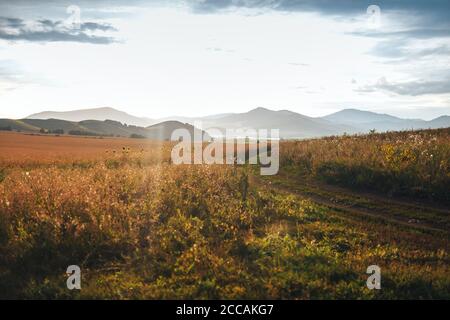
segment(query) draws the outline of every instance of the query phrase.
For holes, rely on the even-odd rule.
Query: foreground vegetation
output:
[[[104,150],[84,161],[72,157],[15,162],[10,156],[1,160],[0,183],[0,298],[74,298],[141,299],[192,298],[365,299],[450,298],[450,279],[449,230],[417,229],[393,222],[354,215],[319,203],[297,193],[274,187],[277,181],[285,181],[282,174],[262,180],[254,176],[251,167],[241,166],[171,165],[168,156],[169,147],[152,145],[150,150],[124,146],[114,151]],[[366,154],[373,146],[363,139],[374,139],[374,144],[382,149],[384,135],[376,139],[370,136],[300,142],[286,142],[281,145],[282,166],[299,174],[290,175],[295,184],[301,177],[319,175],[321,164],[333,160],[331,143],[338,145],[352,143],[354,150],[343,149],[339,160],[347,166],[357,161],[378,167],[378,158]],[[80,265],[82,272],[82,289],[71,291],[66,288],[66,267],[73,264]],[[366,288],[367,266],[377,264],[382,269],[382,290],[370,290]],[[424,145],[448,152],[449,142],[441,137],[442,131],[419,133],[425,140]],[[310,170],[304,173],[303,156],[310,159]],[[428,173],[428,168],[419,168],[426,162],[416,162],[416,170]],[[439,183],[431,184],[428,190],[439,190]],[[441,177],[433,177],[429,182],[440,181]],[[408,168],[407,173],[412,177],[414,171]],[[446,223],[448,215],[440,218]]]
[[[355,136],[333,137],[303,141],[286,142],[283,146],[281,167],[285,168],[289,167],[301,178],[309,177],[315,179],[320,179],[326,182],[356,189],[365,189],[382,193],[389,196],[398,195],[413,198],[417,197],[446,203],[450,203],[450,128],[443,129],[397,132],[361,136]]]

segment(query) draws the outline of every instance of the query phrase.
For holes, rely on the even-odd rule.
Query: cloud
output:
[[[176,4],[183,3],[197,12],[211,13],[232,8],[264,8],[288,12],[317,12],[323,14],[346,16],[357,14],[365,14],[368,6],[375,4],[381,8],[382,12],[395,11],[407,11],[412,14],[417,13],[436,16],[442,21],[448,21],[448,14],[450,11],[450,2],[446,0],[379,0],[375,1],[371,0],[267,0],[178,0],[174,1],[152,0],[76,0],[76,4],[82,8],[117,8],[135,6],[145,7],[146,6]],[[38,3],[34,0],[1,0],[0,6],[8,8],[15,7],[20,8],[32,6],[38,9],[57,5],[66,6],[65,1],[60,5],[58,1],[52,0],[43,0]]]
[[[254,0],[185,0],[183,1],[198,11],[207,11],[212,12],[232,8],[268,8],[280,11],[285,11],[296,12],[301,11],[318,12],[324,14],[328,14],[345,16],[357,13],[365,14],[368,7],[374,4],[378,5],[382,11],[400,11],[419,12],[439,16],[444,20],[447,14],[450,10],[450,3],[446,0],[437,0],[433,1],[427,0],[412,0],[408,1],[400,0],[379,0],[375,3],[371,0],[361,0],[357,1],[351,0]]]
[[[408,1],[400,0],[379,0],[375,2],[368,0],[361,0],[359,1],[351,0],[238,0],[185,0],[194,11],[198,13],[212,13],[224,10],[244,8],[257,9],[267,9],[285,12],[314,12],[324,15],[328,15],[350,20],[367,15],[367,8],[371,5],[375,4],[380,7],[382,19],[395,14],[397,22],[402,24],[402,28],[397,30],[380,31],[380,30],[361,30],[349,33],[353,35],[376,38],[417,39],[444,38],[450,37],[450,1],[446,0],[412,0]]]
[[[413,39],[419,39],[442,38],[446,38],[450,37],[450,29],[446,27],[426,28],[414,28],[406,30],[394,31],[371,31],[373,30],[365,31],[360,31],[352,32],[353,35],[357,35],[362,36],[376,38],[389,38],[406,39],[404,38]]]
[[[88,31],[86,30],[93,31],[100,30],[105,32],[108,31],[117,31],[117,29],[107,24],[103,24],[92,22],[81,23],[80,29],[83,31]]]
[[[410,46],[410,42],[405,39],[399,40],[390,39],[378,42],[369,52],[372,55],[388,59],[395,62],[406,61],[421,59],[432,57],[432,58],[441,57],[446,57],[450,56],[450,45],[446,44],[430,44],[427,48],[422,44],[423,48],[419,48]]]
[[[1,21],[7,26],[13,28],[20,28],[25,26],[25,25],[22,19],[16,18],[0,17],[0,21]]]
[[[412,81],[406,82],[390,83],[385,77],[381,77],[375,84],[371,85],[367,85],[359,88],[354,91],[361,92],[368,92],[385,91],[393,93],[400,95],[413,96],[417,96],[429,94],[443,94],[450,93],[450,78],[439,80],[428,81],[422,80]]]
[[[101,31],[101,32],[116,31],[111,25],[92,22],[86,22],[75,25],[71,25],[63,21],[46,19],[33,21],[27,21],[18,18],[0,17],[0,39],[11,41],[51,42],[76,42],[96,44],[109,44],[117,41],[112,37],[94,34],[94,32]]]

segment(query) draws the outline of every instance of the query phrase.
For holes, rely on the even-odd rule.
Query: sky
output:
[[[19,118],[45,110],[60,111],[100,107],[112,107],[134,115],[155,118],[171,116],[197,116],[233,112],[245,112],[259,106],[276,110],[287,109],[310,116],[321,116],[347,108],[386,113],[406,118],[430,119],[450,113],[450,1],[422,0],[353,1],[347,0],[179,0],[165,1],[122,0],[60,1],[0,0],[0,117]]]

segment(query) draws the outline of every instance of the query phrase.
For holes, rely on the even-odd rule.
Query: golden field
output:
[[[278,175],[261,177],[253,165],[174,165],[169,161],[172,144],[145,140],[106,138],[102,139],[62,136],[33,136],[14,133],[0,133],[0,298],[176,299],[181,298],[206,299],[411,299],[450,299],[450,260],[449,171],[450,129],[337,137],[302,141],[287,141],[280,144],[280,171]],[[82,269],[82,289],[70,291],[66,287],[66,268],[74,263]],[[381,290],[370,290],[366,287],[367,267],[375,264],[381,267]]]

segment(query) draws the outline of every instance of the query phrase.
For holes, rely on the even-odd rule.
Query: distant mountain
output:
[[[169,121],[160,123],[147,128],[131,125],[126,125],[117,121],[109,120],[102,121],[96,120],[86,120],[77,122],[55,119],[24,119],[18,120],[4,119],[0,119],[0,130],[8,130],[38,133],[52,133],[78,135],[95,136],[139,137],[140,138],[147,138],[157,140],[170,140],[173,131],[177,129],[186,129],[194,138],[194,131],[200,136],[205,133],[191,125],[175,121]],[[206,133],[203,137],[207,140],[210,138]]]
[[[219,119],[221,118],[232,115],[232,113],[223,113],[221,114],[215,114],[203,117],[200,119],[209,120]]]
[[[357,124],[361,124],[375,122],[401,122],[402,119],[386,114],[381,114],[373,112],[359,110],[357,109],[345,109],[321,118],[336,123]]]
[[[404,119],[392,116],[387,114],[383,114],[355,109],[345,109],[321,118],[332,122],[336,124],[348,125],[356,128],[359,132],[363,133],[373,129],[381,132],[384,131],[394,131],[403,130],[437,128],[446,127],[450,127],[450,116],[443,116],[430,121],[427,121],[419,119]]]
[[[214,128],[219,129],[222,135],[226,129],[280,129],[280,137],[285,139],[318,137],[348,133],[366,133],[373,129],[379,132],[418,129],[450,127],[450,116],[442,116],[430,121],[418,119],[404,119],[389,115],[355,109],[347,109],[322,117],[310,117],[287,110],[276,111],[260,107],[243,113],[229,113],[219,114],[202,117],[184,117],[174,116],[156,120],[136,117],[112,108],[104,108],[77,110],[65,112],[44,112],[28,116],[26,119],[18,120],[4,119],[0,121],[0,129],[7,126],[13,130],[32,131],[38,131],[42,128],[49,130],[62,129],[66,131],[91,132],[97,134],[128,136],[132,134],[153,138],[157,137],[167,140],[174,128],[184,128],[190,130],[199,121],[203,130]]]
[[[242,113],[229,114],[218,117],[203,120],[203,129],[214,128],[243,129],[280,129],[280,138],[305,138],[339,134],[346,132],[351,132],[355,129],[347,125],[335,124],[326,120],[309,117],[291,111],[285,110],[275,111],[259,107],[248,112]]]
[[[33,115],[21,120],[15,120],[14,129],[25,131],[38,131],[42,128],[50,131],[61,129],[65,132],[89,133],[102,135],[129,136],[133,134],[146,137],[167,140],[175,128],[186,128],[193,134],[193,124],[197,121],[201,121],[203,131],[209,128],[226,129],[280,129],[280,138],[305,138],[339,134],[346,132],[353,132],[354,128],[346,125],[336,124],[326,120],[308,117],[297,113],[285,110],[275,111],[264,108],[257,108],[245,113],[223,114],[198,118],[176,117],[176,120],[170,120],[144,127],[125,125],[118,120],[114,120],[110,118],[126,118],[129,124],[134,117],[111,108],[101,108],[57,113],[47,112]],[[37,119],[36,117],[45,118],[56,115],[59,119]],[[134,120],[134,123],[138,122],[153,121],[148,119]],[[89,119],[94,117],[109,120],[95,120]],[[81,119],[77,121],[65,120],[68,118]]]
[[[199,121],[207,123],[209,123],[212,121],[228,116],[233,115],[233,113],[225,113],[221,114],[215,114],[202,117],[191,117],[175,116],[171,116],[163,118],[158,119],[158,121],[179,121],[185,123],[194,124],[194,122]]]
[[[25,118],[30,119],[57,119],[69,121],[77,122],[85,120],[100,120],[98,121],[111,120],[118,121],[122,123],[145,127],[155,123],[155,121],[151,119],[133,116],[125,112],[117,110],[113,108],[107,107],[102,108],[84,109],[69,111],[58,112],[54,111],[47,111],[30,115]]]
[[[450,116],[441,116],[439,117],[434,119],[428,122],[429,123],[431,128],[441,128],[450,127]]]

